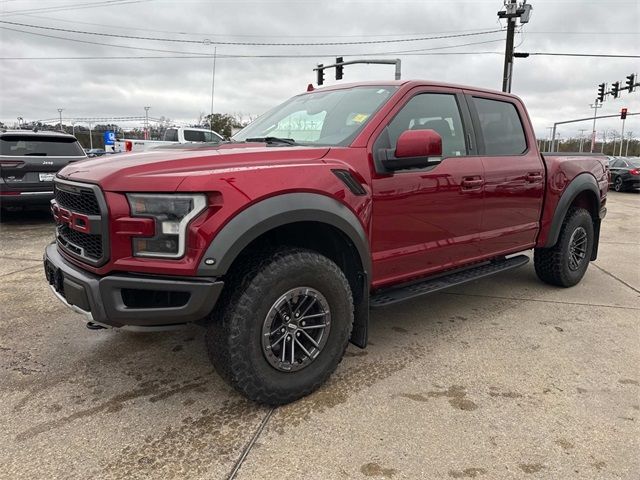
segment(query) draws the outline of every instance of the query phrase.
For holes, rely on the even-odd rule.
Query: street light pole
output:
[[[624,132],[626,119],[623,119],[622,121],[621,134],[621,140],[619,152],[619,156],[622,156],[622,152],[624,140]],[[615,152],[614,150],[614,154],[615,156]]]
[[[213,65],[212,70],[212,77],[211,94],[210,117],[210,129],[213,130],[213,115],[214,101],[215,81],[216,65],[217,51],[217,47],[214,45]]]
[[[62,111],[65,109],[61,108],[58,108],[57,110],[59,114],[60,130],[61,131],[63,131],[62,124]]]
[[[144,107],[145,113],[145,140],[148,140],[149,138],[149,127],[148,112],[151,107],[150,106],[146,106]]]
[[[634,132],[628,132],[627,141],[625,152],[625,156],[628,156],[629,144],[632,137],[632,133]]]
[[[585,133],[586,129],[580,129],[580,137],[579,148],[579,152],[582,152],[583,148],[584,136],[584,131]]]
[[[545,141],[546,146],[545,150],[547,151],[545,152],[550,152],[552,147],[550,139],[551,139],[552,132],[554,128],[555,127],[547,127],[547,128],[549,131],[549,137],[548,135],[549,140]]]

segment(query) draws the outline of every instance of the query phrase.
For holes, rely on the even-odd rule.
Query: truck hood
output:
[[[64,168],[59,172],[58,176],[67,180],[98,184],[106,191],[143,191],[166,192],[175,191],[186,178],[198,175],[215,175],[250,170],[274,168],[287,165],[306,164],[322,158],[328,153],[329,147],[308,147],[304,146],[270,147],[263,144],[248,143],[250,144],[227,144],[211,149],[154,150],[146,152],[118,154],[107,157],[98,157],[75,163]]]

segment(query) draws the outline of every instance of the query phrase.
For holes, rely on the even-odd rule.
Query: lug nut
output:
[[[303,326],[305,326],[306,322],[304,321],[302,321],[301,324]]]
[[[300,336],[300,332],[296,332],[296,336],[299,337]]]

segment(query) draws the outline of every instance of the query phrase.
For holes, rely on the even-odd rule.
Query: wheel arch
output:
[[[574,207],[586,209],[590,213],[594,225],[595,241],[594,248],[591,260],[595,260],[597,253],[598,240],[599,234],[601,202],[599,186],[594,176],[588,173],[582,173],[574,178],[564,191],[556,207],[553,217],[552,222],[547,240],[544,246],[547,248],[554,246],[557,242],[559,237],[563,222],[570,208]]]
[[[287,245],[315,250],[333,260],[344,272],[352,288],[355,310],[353,330],[351,340],[355,345],[365,348],[367,341],[369,303],[369,275],[372,267],[367,234],[359,219],[348,207],[337,200],[326,195],[310,193],[292,193],[280,195],[263,200],[245,209],[228,222],[213,239],[202,258],[197,271],[198,276],[221,277],[231,271],[237,263],[243,261],[243,256],[262,251],[272,246]]]

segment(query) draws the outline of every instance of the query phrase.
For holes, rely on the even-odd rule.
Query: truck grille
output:
[[[89,215],[100,215],[100,208],[95,194],[91,191],[81,190],[76,194],[56,188],[55,191],[55,199],[58,204],[72,211]]]
[[[53,215],[56,220],[56,239],[61,250],[75,258],[94,266],[103,265],[108,259],[108,246],[107,213],[106,203],[99,187],[94,185],[84,184],[55,179],[54,200],[52,204]]]

